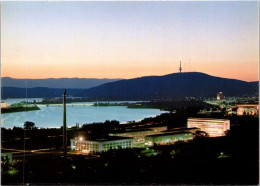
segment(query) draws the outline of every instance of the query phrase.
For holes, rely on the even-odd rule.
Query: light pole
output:
[[[63,154],[65,160],[67,157],[67,140],[66,125],[66,88],[63,95]]]

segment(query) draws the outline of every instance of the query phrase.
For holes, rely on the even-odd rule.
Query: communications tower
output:
[[[182,69],[181,64],[181,60],[180,62],[180,67],[179,68],[181,74]]]

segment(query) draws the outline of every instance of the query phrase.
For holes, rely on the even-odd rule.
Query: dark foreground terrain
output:
[[[90,185],[97,184],[178,184],[202,184],[207,185],[211,184],[226,185],[259,185],[259,121],[258,117],[243,116],[239,117],[235,116],[229,116],[231,123],[231,129],[225,137],[211,138],[196,136],[194,140],[185,143],[181,142],[171,145],[155,146],[150,148],[136,149],[126,149],[110,150],[104,153],[85,156],[69,152],[66,161],[62,156],[61,148],[62,144],[62,129],[37,129],[33,128],[26,130],[16,128],[12,130],[2,130],[3,144],[3,148],[21,148],[13,154],[14,163],[10,164],[4,159],[2,159],[2,185],[31,184],[86,184]],[[196,113],[199,108],[179,110],[176,114],[171,113],[163,115],[159,117],[147,119],[139,123],[135,123],[124,126],[145,125],[152,122],[156,125],[165,123],[170,127],[179,127],[184,126],[186,117]],[[68,138],[72,137],[74,132],[90,132],[89,135],[107,135],[108,131],[115,130],[125,130],[115,121],[106,121],[108,122],[98,124],[86,125],[81,128],[76,127],[68,131]],[[25,140],[27,151],[23,151]],[[38,146],[39,152],[29,150],[31,149],[37,149]],[[26,140],[22,139],[25,134]]]

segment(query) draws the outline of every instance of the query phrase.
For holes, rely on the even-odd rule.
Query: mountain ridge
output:
[[[219,77],[212,76],[204,73],[196,72],[191,72],[187,73],[175,73],[169,74],[162,76],[148,76],[142,77],[126,80],[120,80],[116,82],[112,82],[108,83],[95,87],[86,90],[86,95],[91,96],[104,96],[104,92],[109,96],[122,96],[131,94],[135,96],[147,95],[154,96],[158,94],[162,96],[207,96],[215,94],[220,91],[223,91],[227,93],[226,95],[239,95],[247,93],[252,94],[258,92],[256,84],[258,85],[258,82],[249,82],[238,80]],[[214,84],[214,86],[211,85]]]
[[[144,99],[148,98],[151,99],[155,98],[195,96],[196,97],[209,97],[216,96],[217,92],[223,92],[227,96],[259,95],[258,88],[258,81],[251,82],[212,76],[204,73],[196,72],[188,72],[184,73],[174,73],[161,76],[147,76],[130,79],[126,79],[105,83],[101,85],[86,89],[68,89],[68,96],[97,98],[100,97],[128,99]],[[42,88],[35,88],[27,89],[27,96],[33,97],[54,97],[61,96],[64,89],[45,88],[41,87]],[[9,97],[25,95],[25,90],[12,87],[2,87],[2,97]]]
[[[40,87],[57,88],[83,88],[81,89],[87,88],[91,88],[106,83],[120,80],[122,79],[109,79],[105,78],[101,79],[95,78],[56,78],[36,79],[19,79],[8,77],[2,77],[1,80],[1,87],[9,87],[28,88]]]

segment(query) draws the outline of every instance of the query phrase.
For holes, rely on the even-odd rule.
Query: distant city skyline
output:
[[[72,77],[85,78],[120,78],[127,79],[144,76],[155,75],[162,75],[179,72],[180,59],[182,63],[182,72],[202,72],[215,76],[248,81],[259,81],[259,75],[259,5],[259,1],[244,2],[240,1],[204,2],[173,2],[70,2],[40,1],[36,2],[1,2],[2,13],[1,28],[1,77],[26,78],[35,79]]]

